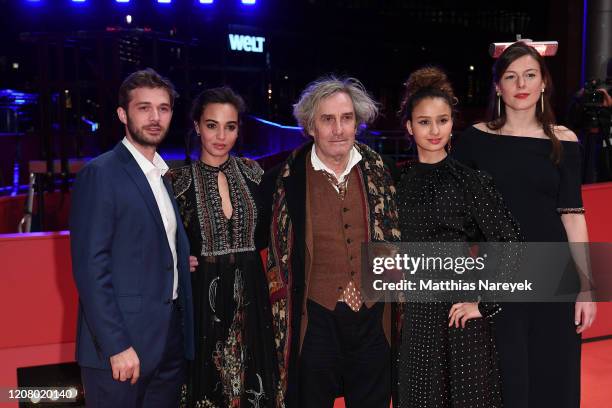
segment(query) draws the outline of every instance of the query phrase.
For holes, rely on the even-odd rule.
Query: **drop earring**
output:
[[[497,95],[497,117],[500,117],[501,115],[501,94],[498,90]]]
[[[452,131],[449,136],[449,139],[447,143],[446,148],[447,154],[450,154],[452,146],[452,136],[453,138]]]
[[[541,112],[544,113],[544,93],[545,89],[543,87],[541,91],[541,96],[540,100],[541,104]]]

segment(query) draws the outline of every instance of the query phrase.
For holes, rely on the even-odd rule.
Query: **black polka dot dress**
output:
[[[500,311],[500,305],[493,303],[479,303],[479,310],[484,317],[468,321],[465,328],[448,327],[451,303],[443,301],[409,302],[404,305],[404,314],[397,360],[397,394],[395,406],[405,408],[488,408],[501,407],[500,375],[498,370],[497,355],[492,335],[494,316]],[[484,173],[470,169],[449,157],[436,164],[417,163],[404,168],[398,186],[398,206],[400,213],[400,224],[403,241],[410,242],[515,242],[520,240],[520,230],[504,205],[490,178]],[[511,253],[507,258],[501,257],[499,262],[510,263]]]

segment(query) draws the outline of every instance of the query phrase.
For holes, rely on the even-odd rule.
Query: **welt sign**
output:
[[[265,37],[258,37],[254,36],[233,34],[229,34],[230,47],[232,51],[237,51],[259,53],[263,53],[263,46],[265,41]]]

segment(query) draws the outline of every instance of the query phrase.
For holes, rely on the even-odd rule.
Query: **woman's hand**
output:
[[[590,301],[580,301],[580,294],[575,304],[575,317],[576,333],[580,334],[585,331],[590,327],[591,327],[596,317],[597,309],[597,303]]]
[[[199,264],[199,263],[196,257],[194,256],[189,256],[189,266],[190,272],[194,272]]]
[[[478,318],[483,318],[478,308],[478,302],[473,302],[471,303],[457,303],[452,306],[449,312],[449,327],[455,326],[457,329],[461,323],[461,328],[465,328],[465,325],[468,320]]]

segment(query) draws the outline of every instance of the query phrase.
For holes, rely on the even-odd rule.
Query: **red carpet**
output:
[[[612,339],[585,343],[584,342],[582,350],[582,399],[581,408],[606,408],[612,406]],[[345,406],[343,399],[337,399],[334,408],[344,408]]]
[[[582,353],[582,408],[603,408],[612,406],[612,339],[608,340],[596,341],[583,344]]]

